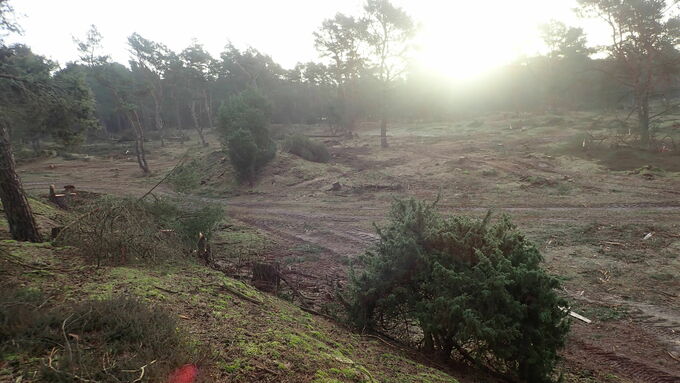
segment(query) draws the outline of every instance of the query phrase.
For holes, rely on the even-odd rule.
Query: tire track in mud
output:
[[[669,309],[661,309],[646,303],[633,302],[624,300],[620,301],[612,300],[621,303],[633,309],[630,314],[634,321],[639,324],[641,328],[648,332],[667,345],[671,351],[680,355],[680,314]]]
[[[182,195],[181,199],[223,204],[230,216],[267,233],[279,242],[278,248],[266,255],[268,259],[280,261],[287,256],[295,254],[289,249],[298,244],[311,244],[321,249],[318,260],[287,266],[289,279],[318,307],[332,299],[337,285],[347,280],[347,265],[342,262],[343,258],[354,257],[370,246],[378,238],[373,232],[363,229],[369,222],[383,220],[388,206],[380,202],[367,206],[356,204],[346,204],[322,207],[309,202],[287,201],[252,201],[244,197],[228,198],[214,198]],[[680,378],[660,370],[650,363],[646,364],[579,340],[573,340],[574,344],[580,347],[601,365],[641,382],[662,383],[680,383]],[[642,202],[633,203],[617,203],[588,206],[561,205],[496,207],[496,209],[518,212],[550,212],[554,211],[577,212],[598,211],[609,212],[650,210],[680,212],[680,203]],[[645,308],[633,307],[631,318],[646,332],[670,346],[676,345],[680,336],[677,317],[667,318]],[[479,206],[457,206],[439,205],[444,209],[454,211],[486,211],[489,207]],[[81,190],[104,190],[100,187],[89,188],[87,184],[79,184]],[[51,184],[46,182],[26,183],[31,187]],[[167,191],[160,194],[177,195]]]
[[[675,376],[647,364],[636,361],[614,352],[607,351],[601,348],[586,342],[579,340],[572,340],[571,342],[576,345],[582,350],[587,352],[591,361],[607,367],[618,374],[625,374],[625,376],[632,378],[637,382],[646,383],[680,383],[680,377],[676,375]]]
[[[278,245],[276,249],[264,255],[265,259],[282,263],[288,256],[296,254],[292,246],[303,244],[309,244],[321,250],[317,259],[307,262],[284,265],[282,271],[286,276],[299,290],[303,291],[308,301],[318,308],[332,300],[338,287],[347,280],[348,259],[357,255],[367,247],[374,238],[372,234],[355,229],[347,223],[357,221],[341,217],[325,215],[323,219],[315,220],[307,214],[287,212],[269,209],[263,210],[249,209],[229,209],[229,215],[246,224],[268,233]],[[339,230],[338,226],[346,228],[346,230]]]
[[[325,249],[328,257],[317,267],[304,270],[308,274],[318,274],[320,280],[331,278],[342,281],[346,280],[346,267],[337,262],[342,257],[355,256],[368,247],[378,238],[375,234],[356,228],[369,220],[375,220],[380,216],[371,212],[364,212],[360,215],[335,214],[328,211],[316,213],[307,211],[311,206],[298,203],[285,202],[280,204],[265,201],[260,207],[257,203],[248,202],[244,203],[229,204],[229,209],[235,217],[277,237],[300,243],[310,243]],[[644,363],[579,340],[573,340],[581,349],[596,359],[598,364],[639,382],[662,383],[680,383],[679,378],[657,368],[651,362]],[[675,312],[647,304],[637,305],[633,302],[620,301],[615,296],[605,301],[625,304],[632,309],[630,314],[637,326],[675,352],[680,341],[679,317]],[[615,204],[590,207],[561,206],[541,207],[515,207],[506,209],[524,211],[597,210],[608,211],[658,209],[665,211],[669,209],[680,211],[680,206],[651,202],[628,204]],[[324,297],[332,297],[334,292],[332,286],[325,286],[317,289],[315,304],[323,303]],[[302,288],[312,286],[320,281],[301,277],[295,280]],[[450,207],[455,210],[487,209],[474,207]],[[305,231],[305,224],[313,226],[313,230]],[[328,262],[334,263],[338,268],[328,267]],[[335,269],[334,273],[329,273],[329,269]]]

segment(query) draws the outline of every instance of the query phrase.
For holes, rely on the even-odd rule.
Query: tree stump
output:
[[[278,263],[269,264],[267,263],[255,263],[252,268],[252,276],[251,283],[257,288],[263,291],[272,292],[276,293],[278,290],[280,282],[280,267]]]
[[[51,239],[53,240],[57,238],[61,232],[63,228],[63,226],[59,226],[57,227],[52,227],[51,230]]]
[[[196,251],[198,258],[202,260],[206,265],[210,265],[213,261],[212,256],[211,249],[207,239],[204,234],[199,232],[199,238],[197,244],[197,249]]]
[[[54,203],[60,208],[65,210],[68,209],[68,206],[66,194],[57,194],[55,190],[55,186],[54,185],[50,185],[49,190],[49,200]]]

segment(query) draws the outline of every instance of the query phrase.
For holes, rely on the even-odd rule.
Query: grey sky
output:
[[[174,50],[180,51],[195,38],[217,57],[228,40],[240,48],[251,46],[270,55],[283,66],[289,68],[299,61],[317,60],[311,33],[318,28],[323,19],[331,17],[337,12],[359,14],[362,0],[226,0],[220,1],[128,0],[106,1],[84,0],[14,0],[12,4],[20,16],[19,20],[25,31],[24,36],[14,39],[28,44],[37,52],[64,63],[77,57],[71,36],[83,36],[91,24],[95,24],[103,35],[105,50],[117,61],[127,63],[126,37],[135,31],[147,38],[164,43]],[[602,34],[594,24],[577,19],[570,10],[576,5],[576,0],[488,0],[484,1],[426,0],[395,0],[394,2],[407,10],[422,26],[418,39],[419,51],[414,54],[416,60],[426,67],[460,78],[469,77],[509,61],[520,54],[533,54],[542,48],[537,29],[538,25],[552,19],[558,19],[571,24],[579,24],[594,32],[595,40]]]

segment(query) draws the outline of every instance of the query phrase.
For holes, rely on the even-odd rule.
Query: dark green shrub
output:
[[[557,296],[558,281],[540,268],[542,257],[534,245],[524,238],[506,216],[492,224],[489,214],[482,220],[459,216],[440,216],[434,209],[434,205],[409,200],[395,202],[391,211],[389,224],[378,230],[380,239],[376,246],[360,258],[364,268],[362,272],[352,272],[349,294],[349,315],[359,327],[378,328],[409,340],[413,338],[412,330],[416,325],[421,331],[421,343],[426,350],[438,352],[447,357],[457,355],[528,382],[548,382],[558,359],[557,352],[563,346],[569,327],[565,301]]]
[[[270,118],[271,108],[265,99],[254,91],[249,90],[243,92],[237,96],[233,97],[221,107],[219,118],[220,123],[219,127],[224,145],[228,149],[230,159],[240,181],[253,182],[258,171],[274,158],[276,153],[276,143],[271,139],[268,127]]]
[[[0,360],[11,360],[7,366],[17,375],[32,376],[36,373],[39,382],[62,382],[89,381],[108,382],[133,381],[141,376],[141,367],[145,365],[143,381],[165,381],[172,370],[183,364],[195,362],[199,356],[198,350],[192,348],[183,334],[177,330],[177,321],[164,310],[133,298],[120,297],[112,299],[86,301],[76,305],[62,304],[49,308],[44,305],[45,300],[33,291],[27,294],[26,290],[10,291],[4,290],[0,299]]]
[[[327,163],[330,159],[330,154],[325,146],[321,143],[314,141],[303,135],[299,134],[288,136],[284,142],[283,149],[284,150],[290,153],[298,156],[306,160],[314,162]]]

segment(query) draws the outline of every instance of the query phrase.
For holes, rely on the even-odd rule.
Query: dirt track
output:
[[[262,257],[283,264],[288,277],[316,306],[333,299],[336,288],[346,282],[349,261],[367,249],[377,238],[372,223],[383,223],[393,196],[412,196],[431,200],[440,193],[439,210],[481,216],[489,209],[510,214],[517,225],[543,251],[548,271],[564,278],[565,293],[595,321],[590,325],[575,321],[570,342],[564,354],[570,371],[579,376],[605,378],[609,373],[623,378],[623,382],[679,382],[680,359],[680,277],[677,255],[680,250],[680,178],[664,174],[647,178],[627,172],[610,172],[578,158],[545,155],[539,145],[553,140],[538,138],[518,139],[482,132],[472,140],[453,138],[430,140],[411,137],[395,137],[388,152],[368,146],[365,139],[333,146],[334,161],[319,171],[300,160],[282,154],[262,176],[255,190],[243,190],[227,198],[188,196],[184,198],[223,204],[231,218],[257,228],[276,244]],[[73,184],[84,190],[125,195],[143,195],[176,160],[177,156],[151,156],[151,166],[159,172],[155,179],[140,178],[134,163],[109,160],[55,162],[51,160],[24,165],[22,171],[27,189],[44,193],[50,183]],[[343,183],[341,191],[328,190],[335,181]],[[304,254],[304,246],[315,249],[313,254]],[[648,233],[654,233],[651,241],[641,239]],[[157,192],[172,193],[165,185]],[[295,256],[296,262],[285,262]]]

